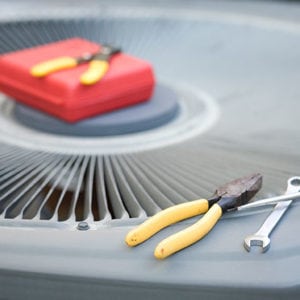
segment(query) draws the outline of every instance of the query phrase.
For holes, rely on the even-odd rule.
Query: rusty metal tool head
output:
[[[109,45],[102,45],[101,49],[98,52],[94,53],[85,53],[81,56],[76,58],[78,64],[89,62],[93,60],[109,61],[110,57],[121,52],[122,50],[121,48]]]
[[[289,200],[300,200],[300,181],[299,177],[293,177],[289,179],[292,185],[296,188],[298,188],[298,190],[295,189],[294,193],[290,194],[286,194],[268,198],[255,201],[254,202],[237,207],[238,210],[243,210],[247,209],[252,208],[269,205],[273,205],[279,202]]]
[[[209,201],[214,203],[218,202],[218,203],[222,208],[223,212],[230,210],[235,209],[240,206],[245,204],[259,191],[262,185],[262,181],[263,177],[260,173],[255,173],[250,175],[236,179],[222,186],[217,189],[212,197]]]

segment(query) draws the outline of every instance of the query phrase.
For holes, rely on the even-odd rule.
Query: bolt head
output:
[[[86,222],[79,222],[77,226],[77,229],[80,230],[85,231],[83,230],[88,230],[90,227],[88,223]]]

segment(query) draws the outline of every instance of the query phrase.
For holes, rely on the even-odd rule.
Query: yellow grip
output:
[[[156,248],[154,254],[155,257],[159,259],[163,259],[185,248],[198,241],[206,235],[215,225],[222,215],[222,208],[218,204],[214,204],[204,216],[197,222],[193,225],[175,234],[174,234],[160,242]]]
[[[90,62],[88,70],[81,76],[80,81],[82,84],[87,85],[91,85],[96,83],[103,78],[106,73],[107,72],[109,67],[109,63],[107,61],[95,60]]]
[[[32,67],[30,72],[32,76],[37,77],[43,77],[49,74],[60,70],[72,68],[76,66],[77,66],[77,61],[75,58],[69,57],[60,57],[55,59],[54,59],[43,62],[36,65]]]
[[[207,199],[201,199],[173,206],[162,211],[153,216],[136,228],[130,231],[127,235],[125,241],[129,247],[135,246],[143,242],[148,239],[156,233],[162,229],[170,225],[182,220],[204,213],[209,209],[209,204]]]

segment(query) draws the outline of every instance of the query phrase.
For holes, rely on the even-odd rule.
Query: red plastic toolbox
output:
[[[80,83],[79,79],[81,75],[88,67],[87,63],[79,65],[71,69],[57,71],[42,78],[35,78],[30,73],[30,69],[35,65],[41,62],[63,56],[79,57],[88,52],[93,53],[98,52],[101,46],[95,43],[79,38],[71,39],[6,54],[0,57],[0,90],[11,97],[30,106],[43,111],[67,121],[72,122],[102,113],[144,101],[148,100],[152,95],[154,84],[154,75],[151,65],[147,62],[137,58],[122,53],[114,55],[110,61],[110,66],[108,71],[102,79],[96,84],[87,86]]]

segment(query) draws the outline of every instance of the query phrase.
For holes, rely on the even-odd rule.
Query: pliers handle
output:
[[[92,85],[96,83],[102,79],[107,72],[109,68],[109,62],[105,60],[92,60],[89,64],[88,70],[82,74],[80,78],[80,82],[84,85]]]
[[[58,71],[72,68],[77,67],[78,63],[76,58],[65,56],[61,56],[63,57],[60,57],[45,61],[35,65],[31,68],[30,72],[33,77],[37,77],[39,78],[44,77],[50,74]]]
[[[204,237],[214,226],[221,217],[222,215],[222,209],[216,202],[209,210],[209,200],[201,199],[173,206],[162,211],[150,218],[138,227],[129,232],[125,240],[128,246],[135,246],[143,242],[164,228],[168,226],[183,220],[189,218],[206,213],[199,221],[186,229],[172,235],[159,243],[154,252],[155,258],[162,259],[194,243]]]

